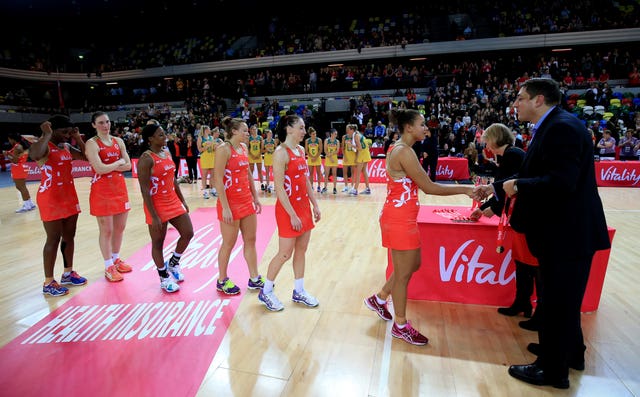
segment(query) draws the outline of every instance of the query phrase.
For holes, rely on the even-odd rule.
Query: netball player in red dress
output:
[[[123,172],[131,170],[131,163],[123,139],[110,135],[111,123],[108,115],[104,112],[97,112],[92,115],[92,125],[96,131],[97,135],[86,142],[86,155],[94,170],[89,199],[91,215],[96,216],[99,227],[99,241],[100,249],[104,259],[105,275],[108,281],[114,282],[123,280],[121,273],[131,272],[132,268],[119,257],[125,227],[130,206],[127,189]]]
[[[184,275],[181,271],[179,261],[194,234],[188,207],[175,176],[175,165],[169,151],[165,148],[167,137],[162,127],[157,124],[148,124],[142,129],[143,147],[148,148],[140,157],[137,168],[138,172],[138,179],[143,200],[145,216],[152,242],[151,254],[160,277],[160,287],[167,292],[175,292],[179,290],[178,282],[184,281]],[[172,256],[168,262],[164,261],[163,251],[167,230],[168,223],[175,227],[180,236]]]
[[[56,115],[41,124],[42,136],[30,146],[30,156],[33,160],[37,161],[41,168],[41,180],[37,195],[37,201],[41,218],[46,234],[46,239],[43,251],[44,277],[43,293],[52,296],[59,296],[68,294],[69,290],[60,284],[72,285],[83,285],[87,283],[86,279],[73,270],[74,240],[78,216],[81,211],[72,174],[72,159],[86,160],[84,153],[85,145],[78,131],[67,116],[61,115]],[[64,258],[64,271],[59,284],[54,278],[54,269],[59,245]],[[67,143],[71,136],[79,147],[73,147]]]
[[[420,236],[417,223],[417,216],[419,211],[418,188],[427,194],[444,195],[466,194],[473,198],[475,189],[470,185],[444,185],[432,182],[422,167],[412,147],[414,143],[425,138],[427,129],[423,115],[416,110],[395,110],[390,113],[391,119],[399,128],[400,139],[388,149],[386,160],[387,182],[387,197],[382,209],[379,220],[381,229],[383,247],[390,249],[393,265],[393,272],[380,291],[364,300],[365,305],[387,321],[393,319],[387,308],[387,298],[392,295],[395,319],[391,330],[392,336],[402,339],[414,345],[425,345],[429,340],[412,327],[406,317],[407,287],[412,275],[420,266],[421,255],[420,248]]]
[[[283,305],[275,295],[273,289],[275,279],[283,265],[289,258],[293,257],[293,267],[295,282],[292,300],[310,307],[315,307],[319,304],[318,300],[304,289],[305,256],[314,222],[318,222],[322,216],[313,192],[313,188],[308,178],[308,168],[303,147],[299,145],[305,135],[305,125],[303,119],[296,114],[282,116],[276,129],[281,145],[275,150],[273,167],[274,179],[274,185],[277,197],[275,212],[278,229],[279,241],[278,251],[269,264],[267,276],[263,289],[259,293],[258,299],[271,311],[279,311],[284,309]],[[313,204],[313,210],[309,204]]]
[[[9,133],[8,140],[12,147],[12,148],[4,153],[9,157],[12,164],[11,169],[11,174],[16,188],[20,193],[24,204],[14,212],[21,213],[33,210],[37,207],[32,201],[28,190],[26,186],[27,173],[26,164],[28,157],[28,152],[21,142],[22,140],[20,134],[14,133]]]
[[[225,132],[225,142],[218,146],[215,151],[214,184],[218,193],[217,208],[217,214],[222,235],[222,242],[218,256],[218,266],[219,274],[216,287],[218,291],[231,295],[239,294],[240,289],[228,276],[227,270],[231,252],[237,240],[238,233],[242,232],[243,244],[243,254],[249,270],[250,276],[248,283],[248,289],[260,289],[264,284],[264,278],[258,274],[256,245],[257,215],[262,209],[255,186],[250,165],[249,152],[246,143],[249,139],[249,130],[247,124],[240,118],[225,117],[222,122]]]

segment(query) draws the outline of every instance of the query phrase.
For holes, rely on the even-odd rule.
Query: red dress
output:
[[[289,157],[289,161],[286,168],[284,178],[284,188],[292,207],[302,223],[301,230],[295,231],[291,225],[291,218],[279,201],[276,201],[275,212],[279,237],[290,238],[295,238],[314,228],[314,225],[310,203],[307,190],[307,182],[309,174],[307,165],[302,147],[298,146],[298,152],[302,155],[297,155],[288,147],[286,147]]]
[[[387,196],[380,215],[379,220],[382,238],[382,246],[387,248],[399,250],[411,250],[420,248],[420,236],[417,221],[417,216],[420,208],[417,185],[408,177],[392,180],[387,171]]]
[[[26,179],[28,174],[26,167],[26,163],[28,158],[28,153],[24,152],[18,159],[17,163],[12,163],[11,170],[12,179]],[[18,144],[17,143],[7,152],[12,156]]]
[[[123,173],[119,171],[113,171],[106,174],[100,174],[94,173],[91,183],[90,195],[89,199],[91,216],[108,216],[123,213],[131,209],[126,184]],[[98,155],[104,164],[112,164],[121,158],[121,149],[115,138],[111,138],[112,146],[105,145],[97,136],[95,140],[98,145],[99,149]]]
[[[250,188],[248,175],[249,165],[248,152],[246,146],[241,145],[241,153],[239,153],[229,144],[231,155],[226,164],[223,179],[226,198],[232,213],[233,220],[238,220],[256,213]],[[218,198],[216,207],[217,207],[218,220],[223,221],[222,212],[223,208],[220,200]]]
[[[168,151],[164,159],[155,153],[148,151],[154,162],[151,172],[150,185],[150,194],[154,208],[162,223],[166,222],[188,212],[175,191],[174,178],[175,165]],[[147,224],[151,225],[153,221],[147,206],[145,202],[144,209]]]
[[[49,141],[48,145],[49,151],[47,159],[41,166],[41,180],[36,199],[40,215],[42,221],[46,222],[64,219],[81,212],[72,174],[72,157],[70,152],[66,149],[61,149]]]

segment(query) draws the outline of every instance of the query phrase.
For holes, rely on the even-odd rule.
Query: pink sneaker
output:
[[[364,300],[364,304],[371,310],[377,313],[379,317],[386,321],[392,320],[392,316],[387,308],[387,303],[381,304],[378,303],[376,295],[375,294],[365,299]]]
[[[408,320],[404,328],[399,328],[395,322],[392,327],[391,333],[393,337],[403,339],[407,342],[414,345],[424,345],[428,343],[428,338],[421,334],[416,330],[412,326]]]

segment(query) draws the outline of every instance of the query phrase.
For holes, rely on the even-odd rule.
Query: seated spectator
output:
[[[620,160],[638,160],[637,150],[636,148],[640,142],[637,137],[634,136],[634,131],[631,129],[627,129],[624,136],[620,140],[618,145],[620,148],[620,152],[619,156]]]
[[[616,154],[615,152],[616,144],[615,138],[613,138],[610,130],[606,129],[603,131],[603,135],[596,146],[597,149],[599,149],[599,155],[601,159],[604,158],[614,159]]]
[[[376,127],[374,129],[374,136],[375,138],[384,137],[386,136],[386,126],[379,120],[377,123]]]

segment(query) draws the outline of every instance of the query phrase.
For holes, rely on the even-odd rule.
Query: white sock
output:
[[[274,281],[273,281],[266,279],[263,287],[263,293],[266,294],[267,294],[273,291]]]
[[[398,324],[397,322],[395,323],[397,328],[404,329],[406,327],[407,323],[403,324]]]
[[[119,259],[119,253],[112,253],[112,258],[114,262],[118,259]]]
[[[304,278],[299,278],[301,279],[295,279],[294,283],[294,287],[295,291],[299,292],[299,293],[304,291]]]
[[[108,260],[104,260],[105,268],[107,268],[113,265],[114,260],[112,259],[106,259]]]
[[[381,299],[377,294],[373,295],[375,296],[377,303],[381,305],[386,304],[386,300]]]

